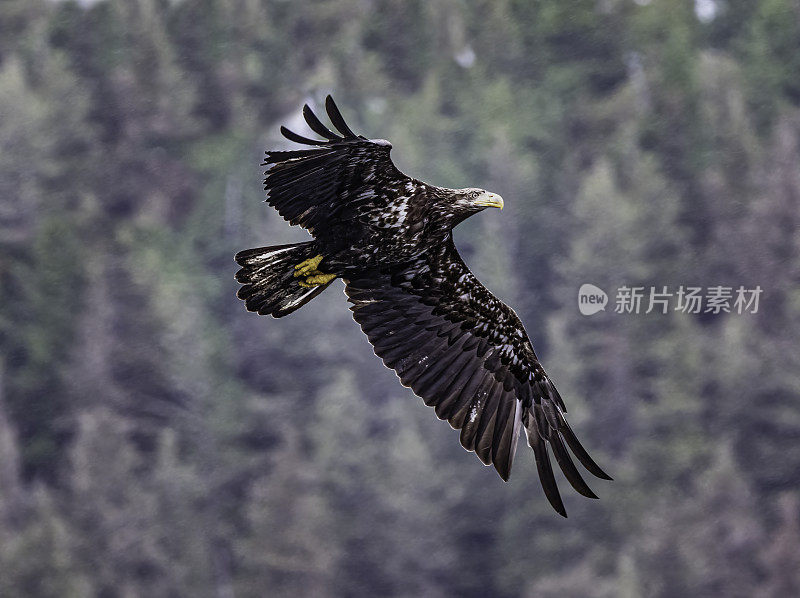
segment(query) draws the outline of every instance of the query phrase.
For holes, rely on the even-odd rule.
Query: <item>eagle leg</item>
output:
[[[314,257],[307,259],[294,266],[294,277],[298,278],[302,277],[304,280],[297,281],[299,285],[305,288],[310,288],[327,284],[331,281],[336,278],[336,274],[329,274],[318,270],[318,266],[323,259],[323,254],[319,254]]]
[[[318,254],[315,257],[307,259],[294,266],[295,270],[294,277],[308,276],[317,273],[321,274],[316,270],[323,258],[322,254]]]
[[[338,276],[335,274],[326,274],[315,270],[305,277],[305,279],[298,282],[300,286],[307,288],[311,288],[315,286],[326,285]]]

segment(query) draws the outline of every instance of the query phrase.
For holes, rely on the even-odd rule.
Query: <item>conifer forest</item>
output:
[[[800,0],[1,0],[0,5],[0,598],[460,597],[465,598],[788,598],[800,596]],[[280,320],[248,313],[236,295],[234,254],[241,249],[307,240],[263,201],[264,150],[292,147],[278,132],[281,124],[306,135],[302,104],[319,107],[330,92],[355,132],[393,142],[392,158],[403,172],[437,186],[486,188],[503,195],[506,207],[472,217],[455,229],[455,244],[477,277],[518,313],[567,405],[573,430],[614,482],[592,480],[598,501],[581,498],[558,476],[569,519],[552,512],[539,484],[533,454],[522,437],[509,483],[460,447],[456,433],[382,365],[352,318],[339,280],[305,308]],[[587,283],[594,288],[590,315],[578,292]]]

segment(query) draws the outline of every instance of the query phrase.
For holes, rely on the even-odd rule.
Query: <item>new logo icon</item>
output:
[[[600,311],[604,311],[608,301],[608,296],[602,289],[592,284],[586,283],[581,286],[578,293],[578,306],[580,313],[586,316],[592,315]]]

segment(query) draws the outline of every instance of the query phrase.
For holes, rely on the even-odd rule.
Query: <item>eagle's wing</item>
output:
[[[354,317],[387,367],[395,370],[404,386],[408,386],[454,428],[460,430],[460,442],[467,450],[474,451],[484,464],[493,464],[504,481],[509,477],[520,428],[525,428],[528,441],[534,452],[540,478],[546,496],[556,511],[566,516],[550,462],[548,447],[552,449],[558,464],[573,487],[584,496],[596,498],[580,475],[567,450],[567,445],[583,465],[598,478],[611,479],[591,458],[575,437],[564,416],[566,409],[559,394],[540,364],[521,323],[514,311],[489,292],[474,276],[463,262],[450,238],[446,243],[427,252],[415,262],[386,271],[363,273],[346,281],[346,290]]]
[[[276,209],[285,220],[308,229],[313,234],[315,228],[322,224],[356,218],[377,208],[387,207],[395,198],[405,196],[416,186],[421,184],[400,172],[390,160],[391,143],[383,140],[369,140],[351,131],[332,99],[330,95],[326,99],[326,110],[332,123],[339,133],[332,131],[321,122],[308,105],[304,105],[303,114],[310,128],[325,140],[308,139],[281,126],[281,132],[288,140],[314,147],[295,151],[267,151],[264,165],[269,166],[265,174],[265,189],[268,193],[267,202]]]

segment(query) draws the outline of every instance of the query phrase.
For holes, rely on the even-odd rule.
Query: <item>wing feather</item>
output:
[[[494,380],[489,372],[481,371],[478,382],[465,387],[460,398],[464,405],[459,411],[459,418],[464,417],[461,427],[460,440],[463,447],[470,451],[475,451],[475,441],[478,428],[480,415],[484,407],[493,385]]]
[[[508,481],[510,474],[510,466],[513,460],[513,455],[517,448],[522,412],[521,401],[517,399],[511,403],[501,400],[496,421],[496,428],[492,451],[492,460],[496,465],[498,473],[504,481]],[[513,416],[509,415],[513,409]]]
[[[303,116],[310,128],[315,132],[331,141],[343,141],[342,137],[336,134],[326,127],[313,112],[307,103],[303,108]]]
[[[543,490],[552,507],[562,515],[566,514],[550,460],[550,447],[569,484],[584,496],[597,498],[581,476],[568,451],[567,446],[587,470],[598,477],[610,479],[587,454],[566,422],[561,397],[539,363],[521,324],[515,313],[485,289],[470,272],[459,256],[451,240],[434,248],[413,262],[384,270],[362,272],[346,280],[346,290],[354,317],[386,365],[395,370],[403,384],[410,387],[429,406],[434,407],[437,417],[447,420],[458,431],[462,447],[475,452],[483,463],[493,465],[503,480],[509,479],[520,431],[524,428],[535,458]]]
[[[470,353],[462,347],[461,350],[464,351],[460,357],[456,367],[450,369],[456,370],[452,377],[448,380],[444,378],[440,383],[440,389],[435,406],[435,412],[438,418],[443,420],[447,420],[454,429],[459,429],[460,426],[455,425],[451,412],[454,404],[460,396],[461,391],[473,375],[477,375],[481,371],[475,369],[475,363]]]
[[[612,480],[613,478],[606,473],[598,466],[578,440],[565,418],[561,417],[559,429],[572,452],[586,469],[595,476],[601,479]]]
[[[569,455],[564,444],[557,431],[554,430],[548,439],[553,449],[554,455],[565,476],[573,488],[582,495],[594,499],[598,498],[596,494],[591,490],[583,479]]]
[[[476,454],[485,465],[492,464],[491,451],[497,414],[500,401],[510,402],[508,397],[503,397],[504,391],[502,385],[498,385],[495,380],[484,405],[479,415],[479,423],[476,432]]]
[[[442,402],[441,411],[441,416],[446,419],[454,429],[462,430],[472,404],[472,400],[476,393],[487,376],[487,372],[481,368],[477,367],[475,362],[471,361],[466,367],[462,377],[463,383],[456,386],[454,390],[446,395]]]
[[[349,128],[341,114],[332,97],[329,94],[326,98],[326,110],[332,123],[340,133],[346,137],[356,137],[356,134]]]
[[[264,163],[268,168],[265,174],[265,187],[268,203],[276,209],[282,217],[292,224],[302,226],[314,234],[318,230],[328,230],[332,225],[366,217],[376,209],[384,210],[427,186],[406,176],[397,169],[390,158],[391,145],[383,141],[373,141],[357,135],[348,127],[332,99],[329,95],[326,101],[326,111],[338,134],[323,123],[308,105],[303,106],[303,116],[310,129],[324,139],[312,139],[281,126],[281,134],[291,141],[311,147],[294,151],[267,151]]]
[[[326,145],[325,141],[311,139],[300,135],[290,130],[284,126],[281,126],[280,129],[281,134],[289,140],[302,144],[307,145],[315,145],[319,146]]]
[[[529,445],[533,450],[541,484],[546,497],[554,509],[561,515],[566,517],[566,512],[554,475],[547,445],[543,438],[539,433],[536,427],[530,428],[525,427],[527,432]]]

